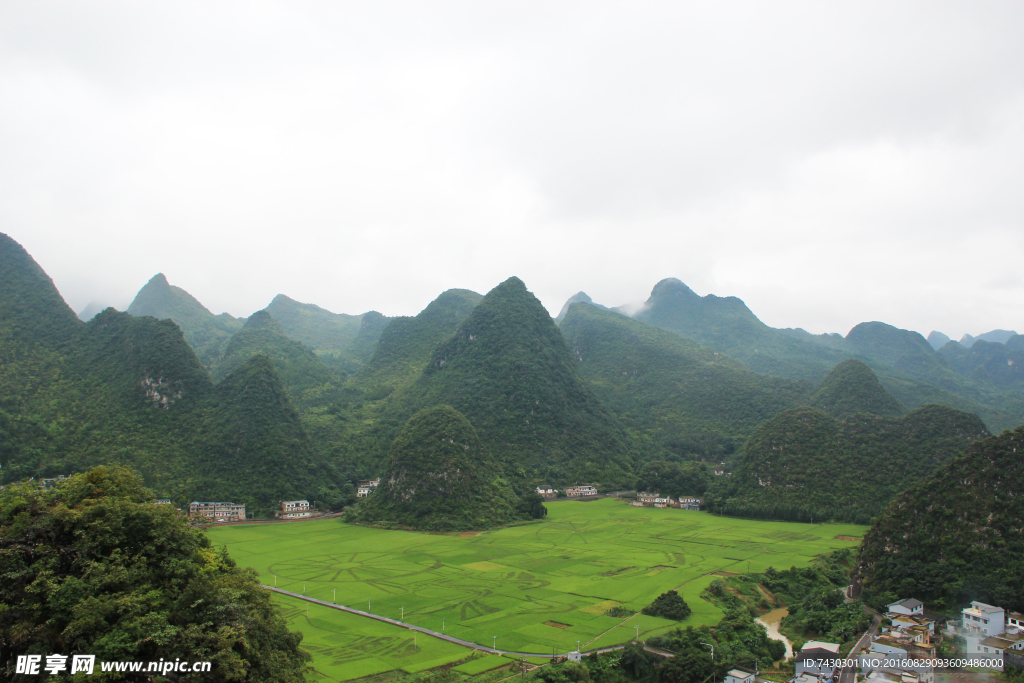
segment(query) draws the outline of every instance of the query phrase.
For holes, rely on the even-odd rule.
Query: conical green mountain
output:
[[[242,321],[226,314],[214,315],[185,290],[170,284],[162,273],[158,273],[141,289],[127,309],[127,313],[137,317],[149,316],[161,319],[171,319],[183,330],[186,340],[193,348],[205,366],[212,367],[219,359],[231,335],[242,327]]]
[[[902,405],[882,386],[874,372],[860,360],[851,359],[838,364],[821,383],[809,400],[809,404],[826,412],[834,417],[842,419],[857,413],[869,413],[873,415],[895,417],[906,413]]]
[[[594,391],[632,433],[644,437],[646,457],[653,459],[684,455],[719,461],[761,424],[782,411],[804,403],[811,388],[808,383],[756,374],[722,353],[653,326],[582,302],[570,306],[560,327],[577,360],[577,369]]]
[[[372,359],[357,373],[350,385],[364,389],[385,389],[389,391],[406,386],[414,381],[427,366],[436,347],[455,333],[460,325],[484,297],[469,290],[453,289],[443,293],[415,317],[395,317],[382,333]]]
[[[313,304],[301,303],[279,293],[265,310],[280,324],[285,334],[293,340],[301,342],[311,349],[327,364],[352,373],[366,362],[372,354],[381,331],[386,327],[390,319],[375,311],[371,311],[362,315],[336,314]]]
[[[388,464],[380,486],[366,501],[360,504],[352,518],[359,521],[439,531],[482,529],[503,525],[517,519],[516,498],[503,476],[502,469],[483,444],[470,423],[457,411],[449,406],[440,406],[420,411],[412,417],[396,436],[390,451]]]
[[[939,405],[928,405],[895,419],[860,413],[843,422],[816,408],[801,408],[785,411],[759,428],[747,441],[738,466],[729,477],[714,482],[708,495],[709,509],[727,514],[800,521],[831,520],[869,523],[903,489],[934,471],[976,440],[989,435],[979,417]]]
[[[631,468],[630,441],[615,417],[603,406],[579,374],[575,358],[546,310],[518,278],[513,277],[491,290],[473,310],[453,336],[436,348],[422,376],[407,390],[394,397],[385,418],[391,425],[422,408],[442,404],[452,405],[472,423],[486,445],[512,476],[540,477],[557,481],[626,481]]]
[[[867,595],[879,603],[892,596],[912,596],[949,609],[975,599],[1014,611],[1024,611],[1024,561],[1024,533],[1020,527],[1024,514],[1024,428],[1020,428],[977,442],[932,475],[920,480],[898,496],[866,535],[859,554],[857,573]]]
[[[269,514],[279,501],[306,498],[328,503],[339,494],[331,488],[338,475],[320,460],[314,458],[309,438],[281,383],[271,359],[264,355],[253,355],[218,384],[203,417],[196,446],[202,451],[196,466],[196,476],[190,488],[191,495],[206,499],[226,499],[245,503],[257,512]]]
[[[253,314],[242,329],[231,337],[223,355],[211,374],[216,382],[243,365],[253,356],[264,355],[272,361],[282,384],[294,403],[303,408],[318,405],[331,398],[344,381],[343,375],[324,364],[314,352],[301,343],[292,340],[285,333],[282,326],[264,309]]]

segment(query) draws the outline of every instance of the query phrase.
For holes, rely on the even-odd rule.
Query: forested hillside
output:
[[[472,426],[460,413],[449,406],[439,406],[420,411],[400,430],[391,447],[388,464],[380,485],[365,502],[358,507],[352,518],[356,521],[439,531],[485,529],[532,517],[528,509],[513,492],[500,466],[481,441]]]
[[[939,403],[980,415],[993,430],[1012,427],[1024,422],[1024,384],[1018,383],[1014,366],[1007,363],[1008,373],[993,359],[952,363],[952,352],[937,353],[930,343],[918,333],[899,329],[881,322],[867,322],[857,325],[844,337],[838,334],[812,335],[801,329],[774,329],[762,323],[741,300],[735,297],[699,296],[677,279],[669,278],[658,282],[647,301],[632,317],[699,343],[736,359],[755,372],[818,383],[841,361],[853,358],[863,361],[877,374],[882,385],[904,406],[911,409],[931,403]],[[1005,356],[1000,359],[1005,363],[1014,359]]]
[[[717,478],[708,494],[708,509],[726,514],[801,521],[832,520],[868,523],[900,492],[954,457],[975,440],[989,435],[979,417],[943,406],[929,405],[897,418],[858,413],[841,421],[814,407],[787,410],[758,429],[747,442],[737,466],[729,477]]]
[[[390,319],[375,311],[371,311],[361,315],[336,314],[313,304],[301,303],[279,293],[265,310],[280,324],[285,334],[308,347],[325,363],[349,373],[356,371],[373,355],[379,335],[388,326]]]
[[[1024,562],[1024,527],[1024,427],[979,441],[930,476],[923,478],[897,497],[865,537],[859,555],[857,573],[868,599],[879,604],[890,597],[912,595],[938,607],[954,607],[975,599],[1011,610],[1024,611]]]
[[[131,315],[108,309],[86,323],[79,321],[58,294],[52,282],[24,250],[8,236],[0,235],[0,397],[0,482],[70,474],[99,464],[124,463],[141,472],[157,493],[182,504],[195,497],[234,498],[265,514],[282,498],[309,497],[326,502],[340,498],[340,481],[332,466],[314,458],[308,440],[267,359],[256,358],[234,371],[216,388],[175,322]]]
[[[183,289],[170,285],[163,273],[158,273],[140,290],[126,312],[135,317],[150,317],[173,320],[182,330],[187,341],[207,368],[211,367],[219,360],[230,337],[242,327],[244,320],[235,318],[227,314],[215,315],[207,309],[196,299]]]
[[[576,361],[547,311],[518,278],[512,277],[490,291],[459,326],[456,332],[434,350],[421,376],[405,390],[392,394],[377,426],[380,443],[388,443],[400,425],[421,408],[445,404],[453,406],[469,420],[486,446],[512,477],[561,481],[630,482],[633,456],[631,440],[616,419],[599,400],[579,374]]]
[[[584,303],[570,306],[560,327],[573,353],[579,373],[640,444],[645,458],[704,458],[715,463],[732,452],[756,427],[780,412],[804,403],[813,387],[808,383],[756,374],[722,353],[634,319]]]
[[[907,411],[893,396],[886,391],[870,368],[860,361],[852,359],[838,364],[822,382],[810,398],[809,405],[821,409],[834,417],[842,419],[858,413],[868,413],[873,415],[895,417],[903,414]]]

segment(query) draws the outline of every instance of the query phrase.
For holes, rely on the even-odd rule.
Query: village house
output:
[[[823,679],[828,679],[832,677],[834,667],[830,665],[831,661],[838,659],[840,644],[810,640],[805,643],[795,658],[795,676],[798,678],[805,673],[819,676]]]
[[[171,499],[156,499],[153,504],[156,505],[171,505],[172,502]]]
[[[565,491],[567,497],[574,498],[586,498],[595,497],[598,492],[596,486],[591,485],[568,486]]]
[[[1006,624],[1007,628],[1013,627],[1019,629],[1024,629],[1024,614],[1017,612],[1011,612],[1006,615]]]
[[[654,499],[654,508],[668,508],[672,503],[674,499],[667,497],[659,497]]]
[[[690,510],[699,510],[703,504],[703,499],[698,497],[687,496],[678,498],[678,505],[681,509]]]
[[[642,492],[637,492],[636,502],[640,505],[653,505],[655,500],[660,497],[660,493]]]
[[[545,498],[556,498],[558,491],[549,485],[544,484],[536,487],[536,493],[537,493]]]
[[[1007,652],[1016,652],[1024,654],[1024,633],[1015,629],[1013,633],[1007,632],[994,636],[990,636],[981,640],[978,644],[980,655],[994,663],[1003,664],[989,667],[998,671],[1004,671],[1005,665],[1004,661]]]
[[[300,518],[307,518],[313,515],[310,504],[307,500],[298,500],[294,501],[281,501],[281,510],[275,512],[275,517],[287,519]]]
[[[755,683],[756,677],[754,673],[739,669],[731,669],[724,678],[724,683]]]
[[[908,598],[888,605],[888,612],[903,615],[922,615],[924,606],[922,602],[912,598]]]
[[[360,481],[359,485],[357,488],[357,498],[361,498],[368,497],[380,484],[381,480],[378,478],[374,480]]]
[[[190,519],[202,516],[214,522],[244,521],[246,519],[245,504],[235,504],[231,502],[203,502],[193,501],[189,507],[189,515]]]

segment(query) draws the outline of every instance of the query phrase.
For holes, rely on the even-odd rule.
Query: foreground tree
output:
[[[289,632],[252,570],[238,569],[224,551],[215,551],[202,531],[190,528],[185,518],[168,505],[153,505],[154,495],[142,486],[141,477],[126,467],[97,467],[46,491],[30,483],[11,487],[0,496],[0,658],[7,668],[6,677],[13,676],[17,655],[93,654],[97,662],[176,660],[213,662],[210,673],[166,676],[173,680],[302,682],[310,656],[299,648],[301,634]]]

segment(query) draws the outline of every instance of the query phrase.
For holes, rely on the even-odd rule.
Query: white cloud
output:
[[[861,320],[878,319],[927,333],[934,326],[953,337],[994,328],[1024,328],[1019,306],[1024,284],[1013,277],[1024,254],[1020,163],[1024,149],[1024,8],[1010,3],[422,3],[261,3],[8,3],[0,10],[0,223],[37,258],[76,309],[95,299],[123,303],[158,270],[215,310],[247,316],[279,292],[341,312],[415,313],[446,287],[486,290],[515,273],[553,310],[580,288],[608,306],[643,299],[661,277],[678,276],[699,292],[741,296],[768,324],[844,332]]]

